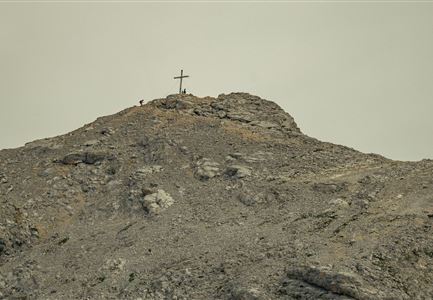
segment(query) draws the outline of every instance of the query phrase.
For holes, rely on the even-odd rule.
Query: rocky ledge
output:
[[[215,98],[210,97],[200,98],[194,96],[190,94],[186,95],[182,94],[171,95],[166,98],[154,100],[150,104],[163,109],[173,109],[191,115],[217,118],[240,122],[259,127],[293,133],[301,133],[293,118],[275,103],[247,93],[232,93],[227,95],[222,94]]]

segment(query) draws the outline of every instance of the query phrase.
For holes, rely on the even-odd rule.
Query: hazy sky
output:
[[[190,78],[185,80],[187,91],[199,96],[209,96],[238,91],[248,92],[276,102],[292,115],[304,133],[322,140],[349,146],[364,152],[375,152],[394,159],[413,160],[433,157],[433,2],[365,2],[215,3],[106,3],[99,2],[83,3],[5,3],[0,1],[0,149],[20,146],[31,140],[66,133],[103,115],[111,114],[137,103],[139,99],[151,100],[177,92],[178,84],[173,78],[183,68]]]

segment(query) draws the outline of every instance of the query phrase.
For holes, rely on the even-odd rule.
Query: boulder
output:
[[[333,199],[329,201],[329,204],[334,205],[338,207],[345,208],[349,207],[351,205],[348,202],[343,199],[339,198],[335,198],[337,199]]]
[[[218,163],[206,158],[203,158],[197,162],[197,169],[195,174],[198,179],[203,180],[207,180],[216,176],[220,175],[220,171]]]
[[[110,258],[106,260],[102,267],[102,270],[108,271],[115,274],[118,273],[122,272],[124,269],[126,264],[126,260],[122,258]]]
[[[136,175],[143,175],[157,173],[163,170],[163,167],[159,165],[151,165],[149,166],[145,166],[138,169],[136,173],[138,174]]]
[[[187,100],[181,99],[179,99],[176,104],[176,108],[180,110],[187,109],[189,109],[193,107],[194,106],[193,102]]]
[[[301,283],[305,286],[310,287],[310,290],[307,295],[302,295],[307,299],[408,299],[402,295],[395,295],[389,290],[386,294],[382,291],[380,291],[363,280],[363,278],[356,274],[351,272],[340,271],[334,270],[328,267],[318,266],[310,266],[301,266],[289,269],[287,275],[290,283],[290,279]],[[294,292],[294,287],[292,286],[287,292]],[[303,288],[302,291],[307,293],[307,289]],[[322,296],[326,293],[326,297]]]
[[[1,237],[0,240],[0,256],[4,251],[5,253],[6,247],[6,243]]]
[[[252,114],[240,111],[232,111],[227,113],[226,117],[232,120],[249,123],[250,122],[254,119],[254,116]]]
[[[99,145],[99,140],[95,139],[91,140],[89,140],[85,142],[84,141],[84,146],[88,147],[97,145],[98,143]]]
[[[236,286],[231,289],[229,299],[234,300],[266,300],[270,299],[262,292],[257,288],[253,287]]]
[[[143,206],[146,211],[152,214],[158,214],[162,211],[171,206],[174,202],[173,198],[166,192],[160,189],[156,191],[156,192],[148,194],[144,197],[143,202]]]
[[[168,109],[174,109],[183,110],[190,109],[195,106],[194,105],[194,97],[187,95],[173,94],[175,95],[169,95],[167,98],[156,101],[157,105],[159,108]]]
[[[232,165],[227,167],[224,173],[228,176],[231,177],[239,179],[242,178],[246,177],[251,175],[251,170],[249,167],[240,165]]]
[[[321,193],[328,194],[337,193],[347,189],[346,184],[347,183],[317,183],[313,184],[313,190],[314,190]]]
[[[112,135],[114,133],[114,129],[110,127],[104,127],[106,128],[102,128],[100,131],[100,134],[110,136],[108,135]]]
[[[72,153],[68,154],[61,159],[60,162],[67,165],[76,165],[80,163],[83,163],[86,159],[86,153],[84,152],[80,153]]]

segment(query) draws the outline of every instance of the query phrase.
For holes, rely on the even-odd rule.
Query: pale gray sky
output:
[[[20,146],[31,140],[66,133],[96,119],[136,104],[139,99],[153,100],[177,92],[178,84],[173,78],[182,67],[191,77],[184,82],[187,90],[198,96],[213,96],[234,91],[248,92],[276,102],[293,116],[304,133],[322,140],[349,146],[364,152],[375,152],[394,159],[413,160],[433,157],[433,2],[375,2],[284,3],[27,3],[0,3],[0,149]]]

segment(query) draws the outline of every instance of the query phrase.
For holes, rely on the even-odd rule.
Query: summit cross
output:
[[[190,76],[186,75],[184,77],[183,72],[183,70],[181,70],[181,75],[173,78],[176,79],[180,79],[180,81],[179,94],[183,93],[182,92],[182,80],[183,78],[187,78]]]

